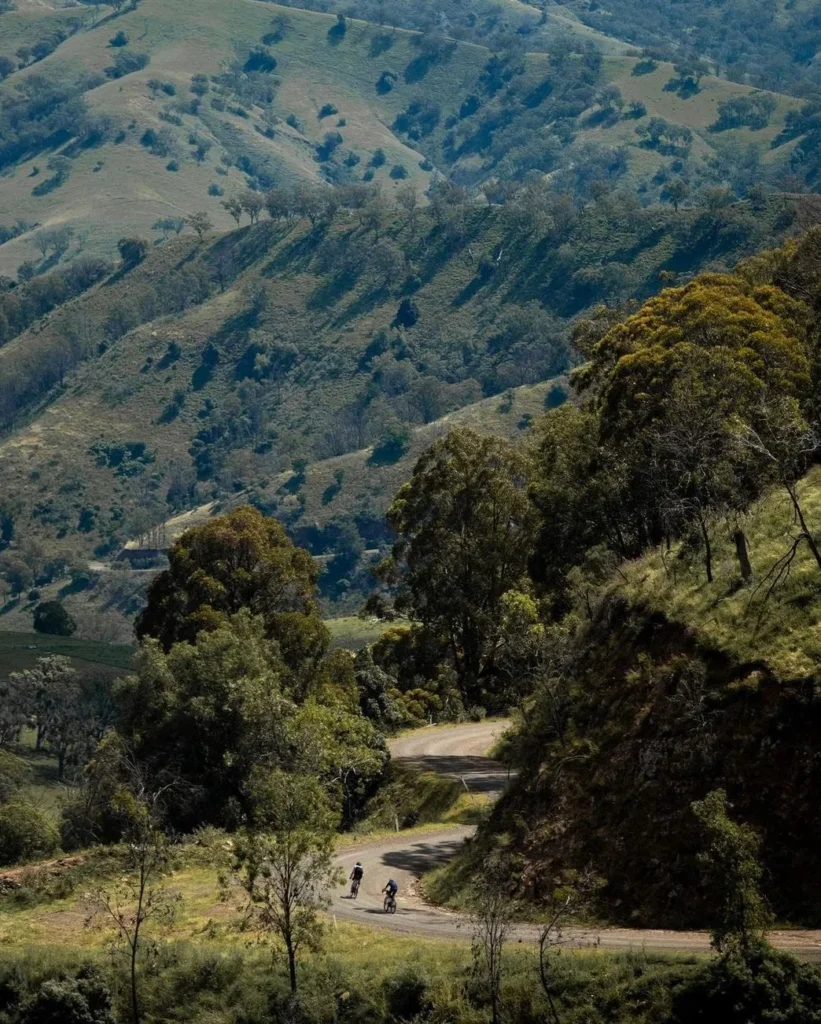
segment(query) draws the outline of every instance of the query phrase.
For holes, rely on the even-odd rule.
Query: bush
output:
[[[19,1018],[20,1024],[116,1024],[110,990],[96,968],[90,966],[81,969],[75,979],[50,979],[42,983],[39,989],[25,1005]]]
[[[59,601],[48,601],[38,605],[34,612],[34,628],[36,632],[59,636],[71,636],[76,630],[76,623]]]
[[[28,801],[16,799],[0,807],[0,865],[6,866],[22,861],[51,855],[58,846],[59,836],[56,826],[46,815]]]
[[[144,53],[136,53],[122,50],[116,54],[113,65],[105,69],[105,73],[109,78],[118,79],[127,75],[141,70],[148,66],[150,59],[149,55]]]
[[[392,167],[390,173],[390,177],[395,180],[402,180],[408,178],[408,172],[404,165],[397,164]]]
[[[130,268],[136,266],[144,260],[148,252],[148,243],[142,239],[136,238],[123,238],[118,243],[118,247],[123,263],[126,268]]]
[[[671,1024],[692,1024],[720,1021],[724,1024],[750,1024],[754,1022],[777,1021],[781,1024],[818,1024],[821,1020],[821,973],[816,966],[801,962],[791,955],[763,945],[753,956],[743,959],[739,957],[722,958],[707,965],[691,983],[679,989],[674,996]]]
[[[317,116],[320,121],[326,117],[334,115],[338,113],[338,109],[333,103],[325,103],[320,109]]]
[[[428,979],[416,967],[409,965],[400,974],[388,979],[386,986],[386,999],[389,1012],[396,1020],[407,1021],[427,1016],[431,1009]]]
[[[109,41],[109,46],[115,48],[123,47],[127,45],[129,41],[128,35],[121,29]]]

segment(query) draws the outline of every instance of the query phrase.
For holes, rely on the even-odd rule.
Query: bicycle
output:
[[[391,893],[386,894],[383,906],[385,913],[395,913],[397,908],[396,897]]]
[[[351,883],[350,894],[350,899],[356,899],[358,895],[361,879],[353,879]]]

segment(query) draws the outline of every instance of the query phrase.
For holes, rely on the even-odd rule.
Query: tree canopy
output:
[[[286,664],[294,671],[307,660],[318,661],[329,646],[329,635],[320,618],[315,593],[319,572],[310,554],[292,544],[282,525],[251,507],[243,507],[186,531],[169,550],[169,568],[158,575],[149,589],[147,605],[137,621],[137,638],[156,637],[166,652],[178,641],[193,641],[201,630],[217,628],[243,607],[263,619],[267,636],[277,642]]]
[[[535,523],[534,509],[528,499],[529,462],[525,456],[502,439],[484,436],[467,429],[457,429],[433,445],[419,460],[410,481],[398,493],[388,513],[388,521],[398,535],[390,557],[380,568],[381,575],[398,586],[397,605],[439,643],[454,665],[464,693],[472,700],[479,700],[484,681],[492,676],[502,617],[502,598],[508,591],[519,586],[525,577]]]

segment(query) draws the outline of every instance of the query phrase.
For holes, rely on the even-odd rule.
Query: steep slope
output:
[[[664,63],[651,75],[635,75],[637,58],[570,52],[495,55],[483,46],[355,21],[337,22],[333,16],[249,0],[199,0],[195,18],[186,0],[142,0],[138,7],[94,21],[92,14],[76,14],[72,27],[82,26],[45,57],[11,74],[0,86],[0,96],[17,131],[19,118],[32,136],[25,147],[5,154],[0,224],[22,221],[22,233],[0,245],[0,272],[13,275],[24,260],[40,267],[88,253],[110,256],[120,236],[151,236],[154,223],[205,211],[218,229],[232,224],[220,202],[249,186],[258,189],[299,181],[372,180],[391,192],[404,182],[425,190],[435,167],[469,185],[536,172],[560,174],[571,194],[585,195],[592,181],[624,179],[646,199],[660,194],[670,173],[684,174],[694,186],[728,182],[740,190],[766,173],[751,174],[758,162],[772,168],[775,184],[795,141],[769,150],[796,101],[774,96],[764,129],[734,126],[718,134],[709,132],[720,104],[752,91],[716,78],[703,78],[696,94],[687,98],[664,88],[675,72]],[[41,95],[46,83],[61,94],[75,94],[67,124],[42,137],[18,108],[21,95]],[[696,133],[690,143],[659,146],[636,134],[656,116]],[[73,228],[70,244],[44,258],[38,250],[36,226]],[[23,13],[1,16],[24,24]]]
[[[702,566],[681,544],[626,565],[592,604],[593,612],[577,631],[564,677],[558,675],[538,693],[511,750],[523,772],[511,796],[502,803],[472,856],[445,881],[451,886],[500,839],[513,856],[515,881],[535,899],[547,892],[562,869],[592,867],[607,880],[601,910],[614,920],[644,924],[690,926],[704,922],[706,896],[696,858],[703,842],[689,804],[716,788],[726,789],[735,819],[750,823],[761,834],[766,893],[780,919],[814,925],[821,919],[821,900],[816,853],[821,836],[816,807],[821,789],[817,747],[821,710],[819,699],[819,625],[821,621],[821,572],[806,545],[800,545],[789,573],[776,578],[778,567],[793,543],[792,504],[777,491],[758,502],[745,522],[753,573],[749,584],[742,585],[733,539],[717,532],[716,575],[708,584]],[[816,469],[800,485],[799,496],[810,526],[821,522],[821,473]]]
[[[67,304],[0,349],[0,418],[13,430],[0,447],[5,496],[12,502],[18,542],[35,539],[73,557],[104,557],[178,510],[247,488],[260,490],[298,459],[314,462],[376,445],[374,464],[388,464],[404,452],[404,430],[513,387],[547,380],[567,367],[569,325],[582,311],[605,298],[643,296],[658,290],[661,270],[674,273],[731,262],[776,236],[786,223],[779,204],[755,212],[742,203],[717,215],[666,208],[638,210],[610,195],[542,234],[524,233],[506,209],[461,207],[461,227],[421,213],[413,226],[389,209],[375,231],[344,210],[331,225],[312,226],[306,221],[267,222],[201,246],[189,235],[162,246],[144,262]]]

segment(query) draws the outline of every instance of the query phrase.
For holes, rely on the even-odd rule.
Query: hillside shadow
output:
[[[415,875],[421,875],[452,860],[464,845],[464,838],[460,837],[449,841],[436,843],[418,842],[405,849],[386,852],[382,857],[382,862],[386,867],[408,872]]]
[[[325,229],[323,225],[318,225],[307,234],[296,239],[277,253],[261,270],[262,277],[271,277],[280,272],[287,269],[305,269],[325,235]]]
[[[470,792],[477,793],[492,793],[501,791],[506,787],[509,777],[508,769],[499,762],[487,757],[477,756],[442,755],[422,755],[424,756],[396,758],[397,762],[414,770],[431,773],[453,779],[464,780]]]

